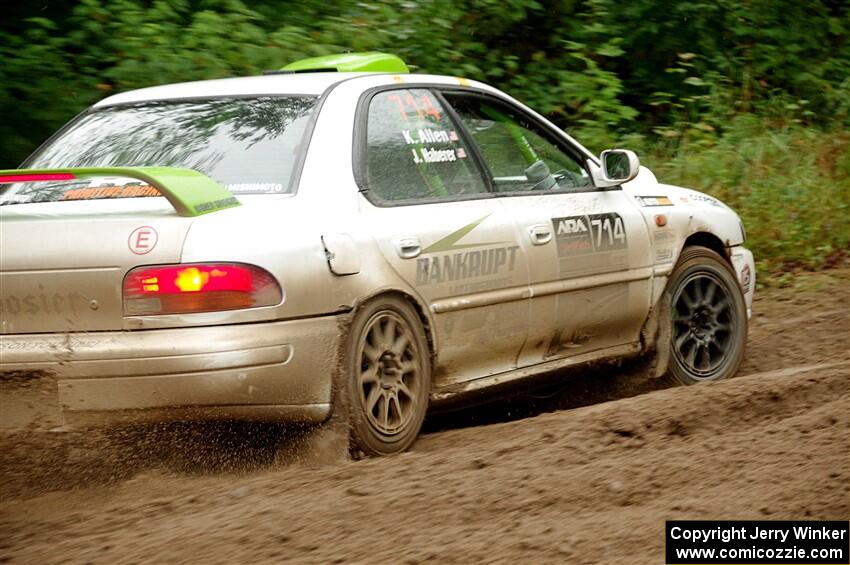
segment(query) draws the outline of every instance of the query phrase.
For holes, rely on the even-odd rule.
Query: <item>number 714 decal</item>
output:
[[[616,213],[606,213],[558,218],[552,219],[557,241],[558,253],[560,257],[593,253],[600,253],[625,249],[628,245],[623,221],[620,215]]]

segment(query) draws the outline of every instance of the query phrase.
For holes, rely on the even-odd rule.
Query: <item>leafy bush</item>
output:
[[[617,144],[637,147],[663,180],[704,189],[721,197],[742,212],[763,271],[790,265],[818,267],[835,251],[847,249],[850,104],[850,4],[845,0],[702,0],[671,2],[667,0],[561,0],[543,3],[536,0],[342,0],[331,3],[314,0],[54,0],[48,3],[16,2],[6,6],[0,29],[0,167],[14,167],[43,140],[75,114],[101,97],[129,89],[171,82],[256,74],[304,57],[347,51],[382,50],[397,53],[418,71],[464,76],[493,84],[544,113],[595,150]]]
[[[722,136],[711,136],[677,144],[647,144],[642,158],[662,182],[696,188],[718,197],[738,212],[747,229],[748,245],[754,252],[761,275],[769,275],[786,269],[801,268],[813,269],[827,265],[838,255],[850,250],[850,131],[825,132],[811,127],[769,125],[752,115],[742,115],[729,124]]]

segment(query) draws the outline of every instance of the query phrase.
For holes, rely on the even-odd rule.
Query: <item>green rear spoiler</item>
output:
[[[0,184],[23,182],[39,182],[73,180],[102,176],[117,176],[133,178],[148,183],[167,199],[180,216],[193,217],[232,207],[241,206],[240,202],[224,187],[204,174],[194,170],[183,168],[161,167],[95,167],[89,168],[37,169],[0,170]]]
[[[363,52],[361,53],[348,53],[315,57],[300,60],[284,66],[281,70],[295,72],[315,72],[326,71],[349,72],[377,72],[403,74],[409,73],[409,69],[403,61],[395,55],[377,52]]]

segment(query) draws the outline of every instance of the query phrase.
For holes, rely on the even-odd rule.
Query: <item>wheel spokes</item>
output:
[[[717,286],[711,279],[706,279],[707,283],[706,282],[707,287],[704,294],[703,299],[704,303],[709,305],[713,303],[714,297],[717,287]]]
[[[672,320],[673,327],[672,342],[674,353],[685,369],[693,374],[694,378],[707,378],[723,364],[735,325],[732,311],[733,303],[728,290],[724,282],[711,273],[700,273],[692,276],[683,283],[674,297]]]
[[[403,394],[412,401],[414,400],[414,396],[412,392],[406,383],[401,379],[398,385],[398,392]]]
[[[417,394],[421,386],[417,379],[421,378],[421,365],[420,354],[413,331],[404,319],[393,312],[383,312],[375,315],[365,332],[365,338],[361,340],[360,359],[360,397],[364,413],[371,426],[382,434],[393,435],[402,431],[408,423],[414,421],[418,410]]]
[[[405,375],[417,371],[418,365],[415,361],[411,360],[406,360],[401,362],[401,374]]]
[[[729,300],[724,297],[724,298],[720,300],[717,304],[712,305],[710,308],[714,315],[717,316],[723,312],[729,309],[730,305]]]
[[[682,347],[685,343],[689,341],[692,336],[688,330],[677,337],[675,343],[675,347],[678,351],[682,352]]]
[[[391,350],[394,353],[399,356],[403,354],[410,342],[408,335],[403,332],[397,336],[392,345]]]
[[[373,365],[367,369],[361,371],[360,380],[361,384],[372,384],[377,385],[379,384],[379,380],[377,372],[377,367]]]
[[[368,360],[373,365],[377,363],[380,357],[381,353],[378,348],[366,341],[363,348],[363,354]]]
[[[388,318],[383,332],[382,338],[382,342],[384,349],[391,349],[395,341],[396,333],[396,321],[392,318]]]
[[[700,359],[699,367],[704,370],[710,368],[711,361],[708,344],[706,343],[702,343],[699,346],[700,355],[699,353],[699,361]]]
[[[379,399],[380,397],[379,406],[380,404],[379,417],[379,421],[382,425],[385,430],[390,428],[388,422],[389,416],[389,400],[386,394],[381,393]]]
[[[683,302],[689,313],[693,313],[694,310],[698,304],[697,301],[693,300],[689,293],[690,284],[682,290],[681,294],[681,298]]]
[[[692,318],[690,313],[683,314],[676,308],[673,313],[672,321],[679,323],[687,323]]]
[[[686,361],[688,365],[693,366],[695,360],[698,347],[694,344],[693,343],[686,357]]]
[[[400,423],[404,421],[404,416],[402,410],[401,404],[397,395],[395,394],[389,397],[391,404],[394,408],[395,412],[398,417],[398,422]]]
[[[374,411],[377,404],[382,395],[381,387],[377,385],[372,387],[366,400],[365,404],[367,412],[374,414]]]

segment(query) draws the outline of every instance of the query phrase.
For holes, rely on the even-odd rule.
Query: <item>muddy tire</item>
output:
[[[718,253],[704,247],[695,246],[684,249],[667,286],[665,300],[671,307],[668,368],[671,375],[679,382],[687,385],[727,378],[736,373],[743,359],[748,329],[745,299],[731,267]]]
[[[414,442],[421,428],[428,406],[431,376],[430,354],[426,337],[417,313],[407,301],[398,297],[382,297],[363,306],[356,314],[350,329],[346,354],[347,370],[344,377],[348,401],[348,414],[352,448],[368,455],[385,455],[404,451]]]

